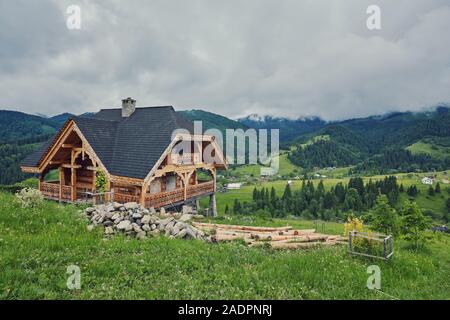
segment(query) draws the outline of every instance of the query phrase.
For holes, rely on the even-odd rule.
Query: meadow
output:
[[[121,235],[106,240],[101,229],[87,230],[87,222],[74,205],[63,205],[48,201],[37,209],[23,209],[11,194],[0,193],[0,299],[295,299],[449,299],[450,285],[450,237],[444,234],[430,234],[432,239],[425,249],[415,252],[409,249],[408,243],[397,239],[394,244],[395,253],[393,259],[387,262],[348,257],[345,246],[302,251],[276,251],[264,248],[248,248],[241,242],[213,244],[198,241],[172,240],[163,237],[144,240],[131,239]],[[253,217],[221,217],[214,219],[217,223],[228,223],[277,226],[289,224],[301,228],[310,228],[313,222],[290,219],[276,220]],[[381,292],[367,289],[367,266],[377,263],[381,270]],[[78,265],[81,271],[81,290],[70,290],[66,287],[67,269],[71,265]],[[339,234],[343,232],[342,224],[326,223],[326,232]]]
[[[442,192],[433,196],[428,196],[428,191],[429,185],[423,185],[420,180],[428,174],[425,173],[415,174],[402,173],[398,174],[393,174],[397,177],[398,185],[403,184],[405,190],[411,185],[416,185],[420,193],[413,199],[423,211],[432,210],[430,211],[442,213],[446,211],[446,201],[449,196],[450,185],[446,185],[441,182],[441,186]],[[227,204],[230,210],[233,207],[234,199],[238,199],[242,202],[246,201],[251,203],[253,190],[255,187],[259,189],[263,187],[270,188],[274,187],[278,196],[282,195],[288,180],[265,181],[246,183],[244,177],[241,181],[245,183],[239,190],[228,190],[224,192],[220,192],[216,194],[218,212],[223,213]],[[321,179],[313,179],[312,181],[316,186],[322,180],[326,190],[340,182],[347,184],[350,178],[349,177],[339,178],[327,178]],[[366,183],[370,179],[375,180],[382,180],[387,175],[380,175],[376,176],[362,177]],[[302,180],[292,180],[291,188],[294,190],[301,188]],[[409,198],[406,192],[400,194],[400,203]],[[445,176],[444,172],[438,172],[436,177],[440,182]],[[204,200],[200,203],[204,206],[207,206],[207,201]]]

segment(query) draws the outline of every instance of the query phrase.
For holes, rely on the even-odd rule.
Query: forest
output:
[[[401,184],[399,185],[395,176],[388,176],[381,180],[370,180],[366,183],[359,177],[351,178],[347,184],[340,182],[326,190],[322,180],[315,186],[311,180],[303,179],[301,187],[297,190],[293,190],[287,183],[282,195],[277,194],[275,188],[254,188],[251,202],[235,199],[232,208],[226,207],[224,212],[244,215],[255,213],[274,218],[282,218],[290,216],[295,216],[305,219],[319,219],[327,221],[345,221],[349,215],[368,218],[367,214],[376,204],[379,196],[385,196],[389,206],[394,207],[401,205],[399,199],[400,193],[406,193],[412,202],[419,192],[415,185],[406,188]],[[430,187],[429,194],[441,193],[442,191],[439,183],[434,187]],[[450,218],[450,207],[443,219],[447,222]]]

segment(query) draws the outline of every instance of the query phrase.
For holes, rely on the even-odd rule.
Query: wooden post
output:
[[[41,191],[41,185],[43,177],[42,172],[40,175],[39,173],[38,186],[38,190]]]
[[[62,189],[64,182],[64,172],[62,167],[59,167],[59,200],[63,199],[62,198]]]
[[[76,199],[77,194],[76,185],[76,169],[74,168],[75,160],[75,150],[72,149],[71,154],[71,166],[72,164],[71,171],[71,189],[72,187],[71,194],[71,200],[73,203]]]
[[[351,231],[349,234],[349,251],[351,255],[353,252],[353,235]]]
[[[209,211],[211,216],[216,217],[217,215],[217,211],[216,202],[215,193],[212,193],[210,196],[210,209]]]
[[[141,206],[145,207],[145,197],[147,192],[146,192],[148,187],[146,183],[145,182],[142,186],[140,201]]]
[[[77,192],[76,183],[76,170],[75,168],[71,168],[71,188],[72,186],[71,195],[71,201],[76,201]]]
[[[187,194],[188,180],[189,178],[187,173],[183,173],[183,177],[184,191],[184,200],[185,202],[187,198]]]

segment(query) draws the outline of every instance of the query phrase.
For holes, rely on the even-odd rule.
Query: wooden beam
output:
[[[73,149],[75,146],[72,144],[64,144],[64,142],[61,146],[62,148]]]
[[[78,169],[82,168],[82,166],[81,165],[69,164],[62,164],[61,167],[66,168],[73,169],[71,168]]]
[[[32,167],[22,166],[20,167],[22,171],[22,172],[31,173],[40,173],[39,168],[35,167]]]

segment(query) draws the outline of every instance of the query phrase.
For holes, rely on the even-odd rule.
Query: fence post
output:
[[[349,252],[351,256],[353,251],[352,248],[352,243],[353,235],[351,230],[349,233]]]

